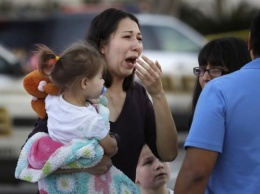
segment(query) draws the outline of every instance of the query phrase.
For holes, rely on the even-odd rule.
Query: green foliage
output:
[[[0,11],[1,15],[7,14],[9,12],[13,10],[13,5],[10,1],[4,0],[5,1],[1,1],[0,4]]]
[[[58,2],[54,1],[42,1],[41,3],[37,4],[33,4],[27,3],[16,5],[12,2],[7,0],[3,0],[1,1],[0,2],[0,17],[6,19],[12,19],[31,18],[35,18],[55,12],[59,11],[60,9],[60,5]]]
[[[221,33],[219,33],[207,35],[204,37],[208,40],[212,40],[217,38],[230,37],[230,36],[240,38],[244,40],[245,41],[247,41],[249,32],[249,30],[240,30],[238,31],[232,31]]]
[[[191,7],[190,5],[183,3],[180,4],[179,13],[179,18],[186,23],[191,26],[204,35],[216,33],[222,33],[232,31],[236,31],[248,29],[250,25],[251,20],[255,14],[258,10],[245,2],[241,2],[240,4],[232,9],[228,10],[228,13],[225,13],[223,7],[219,6],[213,5],[215,9],[213,13],[211,12],[209,13],[203,12],[197,8]],[[216,5],[217,3],[219,1],[216,1]]]

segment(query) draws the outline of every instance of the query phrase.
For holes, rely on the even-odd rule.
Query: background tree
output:
[[[145,12],[165,14],[174,16],[178,18],[186,23],[195,29],[199,32],[204,35],[219,33],[236,31],[245,30],[249,28],[250,22],[253,16],[254,16],[258,9],[243,1],[232,7],[227,6],[228,0],[223,0],[205,1],[201,2],[201,6],[193,6],[193,4],[186,3],[185,1],[175,0],[166,0],[162,1],[154,0],[138,0],[139,7],[141,12]]]
[[[248,3],[244,2],[239,3],[238,5],[232,8],[228,9],[226,7],[226,1],[222,0],[215,0],[211,6],[209,6],[213,8],[209,12],[205,12],[195,7],[193,7],[186,3],[180,3],[179,8],[179,19],[180,19],[194,28],[204,35],[215,33],[220,33],[232,31],[243,30],[248,29],[250,25],[250,21],[257,11],[258,9],[251,6]]]

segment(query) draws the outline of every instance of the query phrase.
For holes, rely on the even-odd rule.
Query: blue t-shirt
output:
[[[208,83],[201,94],[197,104],[191,128],[185,143],[185,148],[190,146],[214,151],[220,153],[209,180],[205,194],[249,194],[260,193],[260,116],[259,112],[260,108],[260,59],[256,59],[245,65],[242,69],[230,74],[215,79]]]

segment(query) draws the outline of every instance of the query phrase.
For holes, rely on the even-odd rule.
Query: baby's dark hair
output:
[[[63,89],[75,83],[79,80],[84,77],[91,79],[99,72],[100,68],[105,68],[105,62],[102,55],[92,46],[85,42],[78,42],[73,44],[63,51],[63,52],[57,59],[57,56],[51,49],[44,45],[37,45],[38,51],[38,66],[41,73],[47,76],[50,76],[50,78],[59,88]]]

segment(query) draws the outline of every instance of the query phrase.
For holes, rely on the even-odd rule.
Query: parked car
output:
[[[206,42],[203,36],[199,34],[184,23],[173,17],[164,15],[144,14],[136,14],[141,26],[141,31],[143,35],[144,54],[154,60],[158,60],[162,67],[163,73],[163,85],[166,92],[168,102],[176,121],[177,126],[180,130],[185,128],[190,108],[191,95],[195,78],[192,72],[192,68],[197,65],[197,56],[198,52]],[[66,46],[75,41],[79,40],[83,40],[89,27],[91,21],[95,14],[77,13],[75,14],[59,14],[38,18],[31,20],[24,20],[0,21],[0,40],[9,47],[15,50],[19,50],[24,49],[28,55],[35,43],[44,43],[58,52],[62,51]],[[20,96],[16,105],[12,107],[8,107],[12,119],[22,116],[27,119],[30,117],[35,119],[35,114],[31,109],[27,94],[25,102]],[[20,111],[13,107],[21,107]],[[9,97],[11,102],[12,97]],[[13,104],[13,102],[8,104]]]
[[[26,93],[23,88],[22,83],[22,79],[24,75],[23,69],[21,64],[18,58],[10,51],[6,48],[0,45],[0,108],[0,163],[1,167],[0,174],[0,183],[5,182],[17,182],[14,178],[14,168],[16,164],[20,151],[22,145],[26,138],[29,132],[23,134],[23,131],[13,131],[12,128],[14,120],[11,119],[14,118],[24,117],[29,112],[33,113],[29,109],[29,102],[30,97]]]
[[[1,45],[0,46],[0,102],[0,109],[7,113],[9,117],[11,125],[19,123],[19,120],[29,119],[32,115],[35,119],[35,113],[31,110],[30,103],[31,97],[27,94],[23,88],[23,83],[22,81],[25,74],[21,62],[14,53],[13,53],[6,48]]]

